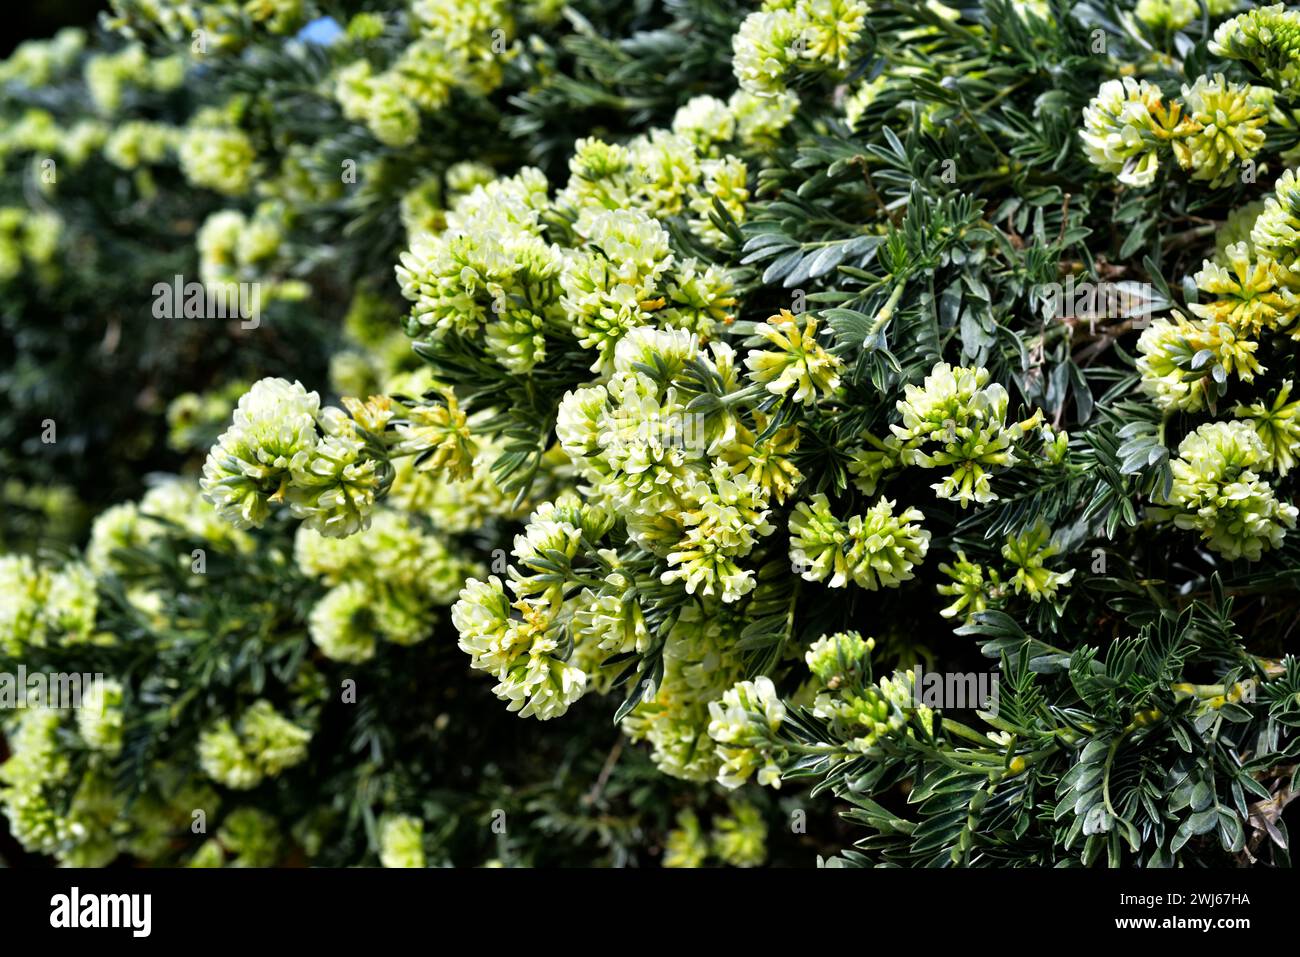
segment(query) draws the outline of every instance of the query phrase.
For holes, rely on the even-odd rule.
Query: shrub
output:
[[[25,45],[1,68],[9,206],[0,211],[0,301],[13,336],[1,372],[16,398],[0,422],[16,478],[5,494],[63,523],[5,522],[0,651],[9,670],[102,673],[85,710],[23,709],[8,719],[0,799],[19,844],[68,863],[329,864],[623,863],[986,866],[1285,864],[1300,722],[1300,662],[1289,652],[1297,603],[1295,354],[1300,218],[1291,56],[1300,16],[1284,8],[991,1],[962,9],[881,1],[627,4],[412,0],[321,18],[313,3],[115,2],[99,33]],[[98,515],[83,542],[73,502]],[[37,493],[57,474],[67,500]]]

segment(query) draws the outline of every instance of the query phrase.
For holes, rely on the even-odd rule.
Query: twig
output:
[[[592,789],[585,798],[585,803],[589,806],[595,804],[599,799],[620,756],[624,745],[624,737],[620,734],[610,752]]]

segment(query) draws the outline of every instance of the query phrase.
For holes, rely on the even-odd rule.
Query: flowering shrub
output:
[[[981,1],[968,9],[877,0],[719,1],[645,9],[607,0],[346,3],[350,18],[323,17],[314,3],[115,0],[94,37],[75,31],[23,46],[0,68],[1,158],[15,174],[0,207],[0,303],[16,340],[0,356],[16,401],[1,419],[12,470],[0,570],[0,666],[104,676],[79,703],[0,712],[9,757],[0,767],[0,804],[19,847],[69,863],[146,862],[201,866],[603,863],[986,866],[1286,864],[1300,713],[1300,660],[1293,655],[1300,402],[1292,398],[1300,320],[1300,133],[1294,64],[1300,14],[1281,5]],[[100,397],[96,377],[136,394],[131,404]],[[35,322],[43,309],[70,316],[55,336]],[[115,274],[117,238],[140,254]]]

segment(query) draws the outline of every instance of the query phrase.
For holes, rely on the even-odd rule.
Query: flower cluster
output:
[[[714,817],[711,847],[724,864],[736,867],[754,867],[762,864],[766,856],[767,827],[759,810],[754,804],[740,800],[733,800],[730,804],[731,814]]]
[[[200,55],[235,53],[257,36],[250,24],[271,34],[284,34],[298,28],[306,16],[306,0],[208,0],[202,3],[191,0],[110,0],[111,14],[106,17],[106,26],[127,37],[144,38],[159,33],[173,41],[193,42],[196,32],[202,39],[194,51]]]
[[[161,92],[176,90],[184,81],[185,64],[180,55],[151,60],[141,44],[131,44],[112,54],[96,54],[87,58],[84,69],[87,88],[97,109],[106,116],[115,113],[121,105],[124,93],[130,87]]]
[[[310,287],[298,280],[281,280],[268,277],[284,240],[284,208],[274,203],[265,203],[258,207],[251,218],[236,210],[224,210],[209,216],[197,233],[196,244],[200,257],[200,277],[209,290],[227,289],[228,296],[233,296],[232,285],[239,283],[256,283],[259,304],[276,299],[299,300],[307,296]]]
[[[516,600],[508,599],[505,584],[495,575],[485,580],[470,578],[451,612],[462,650],[470,655],[472,667],[492,674],[499,681],[493,691],[523,716],[546,720],[563,714],[589,687],[588,673],[599,666],[602,648],[612,645],[615,633],[637,635],[634,602],[606,604],[598,611],[599,599],[588,589],[575,596],[580,575],[574,567],[592,563],[608,577],[601,594],[617,594],[630,583],[611,552],[594,548],[614,524],[606,509],[583,503],[570,492],[539,507],[532,515],[523,533],[516,537],[512,554],[517,563],[509,568],[509,587]]]
[[[196,186],[207,188],[228,196],[243,196],[251,190],[258,169],[256,148],[246,132],[230,124],[224,114],[218,111],[211,114],[198,114],[180,136],[177,151],[182,171],[188,180]]]
[[[976,367],[954,367],[942,362],[936,364],[920,386],[908,384],[897,408],[903,421],[890,427],[892,434],[883,441],[867,436],[869,448],[859,451],[851,468],[859,488],[866,494],[873,494],[884,472],[910,465],[926,468],[953,468],[951,473],[932,487],[939,498],[956,501],[964,508],[973,502],[983,504],[997,499],[990,484],[993,469],[1014,466],[1022,459],[1013,444],[1038,426],[1042,416],[1038,413],[1018,423],[1007,424],[1009,397],[1003,385],[991,381],[987,369]]]
[[[730,814],[714,815],[712,833],[705,833],[697,813],[689,808],[681,810],[676,817],[677,826],[667,836],[662,866],[670,868],[700,868],[713,856],[726,865],[737,867],[761,866],[766,857],[767,826],[759,809],[748,801],[733,799],[729,804]]]
[[[1154,519],[1171,520],[1179,528],[1197,530],[1209,548],[1232,560],[1244,557],[1252,561],[1259,560],[1264,549],[1279,548],[1287,531],[1295,527],[1298,510],[1295,505],[1278,500],[1272,488],[1253,470],[1267,468],[1272,458],[1261,437],[1245,421],[1207,422],[1183,439],[1178,448],[1178,458],[1172,462],[1173,482],[1169,494],[1161,499],[1161,507],[1150,510]]]
[[[377,72],[366,58],[356,59],[340,70],[335,78],[334,93],[346,118],[364,123],[379,142],[391,147],[408,147],[420,135],[421,111],[435,112],[445,107],[456,89],[487,96],[501,84],[503,64],[518,54],[512,5],[502,0],[415,0],[410,7],[411,42],[384,70]],[[384,27],[374,14],[362,15],[348,25],[350,38],[363,41]]]
[[[1197,413],[1225,393],[1229,374],[1248,383],[1267,370],[1257,356],[1262,339],[1269,333],[1282,332],[1294,338],[1300,335],[1300,284],[1295,280],[1294,266],[1300,258],[1300,179],[1294,170],[1286,170],[1263,205],[1238,210],[1233,236],[1224,237],[1215,260],[1206,260],[1193,281],[1208,299],[1188,305],[1195,318],[1176,315],[1171,319],[1157,318],[1143,333],[1138,343],[1143,388],[1163,408]]]
[[[1288,169],[1277,181],[1273,194],[1266,198],[1264,208],[1255,221],[1250,233],[1250,241],[1256,254],[1275,260],[1289,268],[1300,262],[1300,176],[1296,170]]]
[[[146,493],[138,504],[129,502],[113,506],[101,513],[94,522],[85,554],[86,563],[98,575],[113,573],[125,576],[129,570],[123,554],[129,550],[143,549],[166,537],[180,534],[211,549],[230,554],[249,553],[254,547],[253,539],[244,531],[231,526],[202,495],[196,482],[182,479],[172,479],[160,483]],[[179,556],[187,568],[191,562],[191,555]]]
[[[114,756],[121,750],[123,739],[123,725],[124,719],[123,706],[124,686],[114,679],[93,683],[90,689],[83,695],[81,706],[76,715],[78,733],[91,749]]]
[[[855,632],[824,635],[811,645],[805,656],[805,661],[816,682],[817,690],[812,710],[816,716],[829,722],[832,734],[851,751],[865,753],[894,736],[915,734],[911,724],[915,719],[928,734],[933,732],[933,711],[916,702],[914,688],[915,676],[912,672],[899,671],[874,683],[870,658],[876,642]]]
[[[183,135],[181,131],[165,124],[138,120],[131,120],[119,124],[110,132],[83,127],[87,135],[85,142],[87,146],[102,146],[102,155],[107,162],[124,171],[143,172],[148,168],[162,164],[177,147]]]
[[[327,536],[304,526],[297,531],[294,554],[299,568],[306,575],[318,578],[331,589],[313,608],[308,619],[311,638],[326,656],[337,661],[358,662],[374,657],[378,637],[403,646],[426,639],[434,622],[433,605],[450,605],[475,566],[452,555],[437,536],[420,527],[415,519],[390,509],[379,508],[368,529],[344,539]]]
[[[367,526],[378,489],[386,479],[386,461],[371,435],[338,408],[321,408],[318,394],[282,379],[263,379],[239,400],[232,425],[208,454],[201,483],[204,494],[235,527],[246,528],[263,525],[273,504],[287,503],[294,515],[308,527],[339,538]]]
[[[1222,256],[1223,264],[1206,261],[1194,279],[1200,291],[1219,298],[1207,303],[1192,303],[1189,309],[1207,324],[1209,330],[1219,329],[1218,338],[1229,341],[1257,339],[1262,331],[1276,329],[1289,325],[1300,310],[1300,299],[1292,289],[1287,271],[1280,263],[1268,258],[1252,259],[1250,247],[1244,241],[1225,247]],[[1258,366],[1253,357],[1243,362],[1232,362],[1231,353],[1224,353],[1221,346],[1220,359],[1230,372],[1235,364],[1243,366],[1242,378],[1248,381]]]
[[[390,147],[405,147],[414,142],[419,135],[420,117],[417,104],[405,95],[397,75],[389,73],[376,74],[368,60],[356,60],[338,72],[335,88],[335,95],[346,118],[364,123],[378,141]],[[421,64],[427,69],[431,64]]]
[[[29,154],[34,158],[53,159],[75,170],[81,168],[94,153],[102,148],[107,159],[115,163],[115,157],[105,144],[110,138],[110,126],[97,118],[79,118],[71,126],[61,127],[53,114],[45,110],[33,107],[27,108],[0,132],[0,159]],[[131,119],[121,123],[111,131],[111,135],[130,141],[140,128],[159,131],[171,129],[164,126]],[[171,142],[164,134],[160,144],[157,137],[150,137],[149,148],[160,160]],[[57,179],[43,176],[35,184],[44,195],[57,193]]]
[[[708,731],[722,764],[718,774],[718,782],[727,788],[738,788],[757,772],[758,784],[780,788],[781,769],[774,759],[774,736],[785,720],[786,710],[769,679],[761,676],[752,681],[740,681],[725,693],[720,700],[709,704],[710,720]]]
[[[1300,450],[1300,400],[1289,401],[1293,386],[1292,380],[1285,380],[1270,401],[1258,401],[1247,406],[1239,405],[1234,409],[1234,416],[1245,421],[1252,426],[1263,445],[1267,458],[1261,465],[1265,471],[1276,472],[1283,477],[1297,465],[1296,455]]]
[[[1062,551],[1046,523],[1040,520],[1020,532],[1008,534],[1000,552],[1007,565],[999,568],[970,560],[963,549],[957,549],[955,562],[938,564],[938,569],[951,580],[936,587],[938,594],[953,598],[953,602],[939,612],[945,619],[961,615],[965,622],[990,608],[1001,608],[1011,594],[1024,595],[1034,602],[1056,603],[1061,589],[1072,581],[1076,570],[1057,571],[1047,567],[1048,561],[1059,556]]]
[[[727,319],[736,302],[729,273],[689,257],[676,257],[660,218],[681,215],[700,236],[716,238],[717,230],[710,218],[715,200],[736,220],[742,220],[748,194],[746,166],[733,156],[711,156],[712,147],[682,134],[656,130],[623,146],[592,139],[577,142],[568,185],[552,200],[542,173],[529,167],[514,176],[479,185],[457,199],[445,217],[445,230],[416,234],[397,271],[404,295],[412,302],[412,332],[436,340],[450,334],[474,339],[501,367],[524,374],[546,360],[551,349],[573,339],[596,354],[593,370],[608,373],[616,344],[631,329],[644,326],[688,329],[705,335]]]
[[[1157,318],[1143,332],[1136,345],[1140,356],[1137,363],[1143,389],[1161,408],[1197,412],[1218,396],[1220,385],[1226,381],[1229,362],[1233,368],[1249,367],[1254,342],[1239,342],[1229,327],[1215,326],[1176,315],[1171,319]]]
[[[560,402],[556,431],[561,445],[584,478],[624,520],[631,540],[667,561],[663,582],[682,581],[689,592],[735,601],[753,588],[753,573],[739,564],[773,528],[767,521],[769,498],[783,498],[796,473],[778,459],[780,454],[762,444],[736,413],[721,407],[713,417],[693,412],[688,407],[698,382],[687,373],[703,368],[725,394],[741,391],[734,350],[723,343],[712,343],[706,351],[696,347],[693,334],[683,330],[657,331],[642,326],[619,342],[609,382],[575,389]],[[743,436],[754,453],[743,456],[723,454],[737,436]],[[792,435],[777,432],[768,441],[788,448],[794,440]]]
[[[85,50],[87,38],[85,31],[71,26],[59,30],[50,40],[30,40],[20,43],[6,60],[0,61],[0,84],[20,83],[33,88],[43,86],[71,71]]]
[[[406,815],[393,815],[383,820],[380,825],[380,859],[383,866],[390,868],[423,868],[425,864],[425,856],[423,846],[423,823],[420,819]]]
[[[676,818],[677,827],[670,831],[666,839],[663,866],[667,868],[675,868],[691,869],[702,867],[709,854],[710,848],[707,836],[703,831],[698,817],[694,811],[688,808],[679,812]]]
[[[62,222],[56,213],[34,212],[18,207],[0,207],[0,285],[18,279],[26,269],[30,269],[40,278],[47,282],[55,278],[54,259],[59,247],[62,233]]]
[[[511,604],[500,579],[493,575],[486,581],[470,579],[453,608],[452,617],[460,635],[459,646],[470,656],[473,667],[490,673],[499,681],[492,691],[522,716],[547,720],[563,714],[586,690],[587,673],[562,658],[562,627],[556,627],[558,610],[543,601],[521,598]],[[558,524],[554,531],[564,536],[572,526]]]
[[[123,812],[123,802],[113,796],[111,779],[97,763],[90,772],[76,780],[70,775],[74,744],[68,744],[67,731],[76,742],[75,730],[67,726],[67,712],[46,708],[31,708],[18,711],[18,717],[5,728],[11,756],[0,767],[0,800],[13,837],[25,848],[53,856],[66,865],[85,867],[104,866],[120,852],[112,836],[112,824]]]
[[[1154,180],[1160,163],[1160,154],[1180,125],[1181,107],[1176,103],[1167,106],[1158,87],[1144,80],[1123,77],[1105,82],[1083,112],[1084,128],[1080,134],[1089,160],[1100,169],[1117,176],[1120,182],[1135,187],[1149,186]]]
[[[226,815],[214,839],[204,842],[188,863],[189,867],[270,867],[280,858],[283,841],[276,820],[264,811],[251,807],[238,807]]]
[[[397,273],[404,295],[413,302],[411,321],[435,339],[453,332],[466,336],[487,325],[486,349],[506,368],[523,372],[545,357],[545,324],[558,319],[558,276],[562,267],[560,250],[543,240],[539,216],[547,204],[545,179],[537,170],[526,169],[515,176],[478,187],[447,213],[445,232],[416,234],[410,251],[403,253]]]
[[[938,570],[953,580],[948,583],[937,585],[936,589],[939,594],[952,597],[954,601],[939,612],[944,618],[952,618],[960,614],[967,620],[989,608],[990,594],[1001,585],[998,572],[968,559],[964,550],[957,550],[955,562],[950,563],[939,563]]]
[[[826,495],[817,492],[807,501],[799,502],[790,518],[790,557],[793,566],[806,581],[828,581],[829,588],[844,587],[849,580],[865,589],[892,588],[915,577],[913,569],[923,561],[929,547],[930,533],[918,524],[924,517],[918,509],[908,507],[895,516],[895,503],[882,498],[863,515],[853,515],[845,522],[833,515]]]
[[[1209,45],[1210,52],[1216,55],[1246,62],[1252,65],[1269,85],[1280,91],[1290,91],[1300,84],[1300,14],[1279,3],[1271,6],[1254,8],[1219,25]]]
[[[1191,179],[1208,181],[1211,187],[1222,186],[1237,174],[1242,165],[1252,159],[1264,145],[1265,135],[1263,130],[1272,102],[1271,91],[1256,87],[1246,87],[1226,81],[1221,73],[1212,77],[1200,76],[1191,87],[1183,87],[1182,94],[1186,121],[1193,126],[1190,132],[1172,143],[1177,160],[1184,169],[1191,169]]]
[[[733,70],[742,89],[755,95],[770,96],[782,94],[797,73],[831,71],[842,73],[850,68],[854,46],[864,31],[868,4],[863,0],[765,0],[760,11],[747,16],[733,40]]]
[[[1134,14],[1144,25],[1159,30],[1178,30],[1192,22],[1199,14],[1198,4],[1192,0],[1139,0],[1134,9]]]
[[[247,790],[255,787],[268,777],[274,777],[304,760],[312,733],[280,714],[268,700],[260,699],[245,710],[236,722],[222,717],[200,734],[198,745],[198,760],[205,774],[214,781],[235,790]]]
[[[654,763],[663,773],[685,780],[704,782],[715,778],[721,766],[721,757],[711,745],[708,733],[711,705],[745,675],[742,657],[735,645],[745,621],[732,608],[715,599],[706,599],[699,604],[686,607],[668,631],[663,648],[663,675],[652,691],[645,692],[621,725],[632,741],[648,741]]]
[[[1074,568],[1062,573],[1050,570],[1045,566],[1047,561],[1060,553],[1059,545],[1051,541],[1050,529],[1045,522],[1040,521],[1023,532],[1009,536],[1001,554],[1015,569],[1008,582],[1016,594],[1024,593],[1034,602],[1055,600],[1059,590],[1070,582],[1074,575]]]
[[[1182,88],[1182,100],[1166,103],[1160,89],[1152,83],[1127,77],[1105,82],[1083,112],[1084,128],[1080,133],[1088,159],[1101,170],[1115,175],[1121,183],[1137,188],[1152,185],[1159,170],[1161,156],[1168,148],[1181,168],[1191,171],[1191,179],[1208,181],[1212,187],[1222,186],[1262,149],[1265,139],[1264,127],[1272,104],[1270,90],[1231,83],[1220,74],[1198,77],[1193,84]]]
[[[839,384],[840,360],[825,351],[816,340],[817,321],[809,314],[800,330],[800,321],[786,309],[779,314],[755,326],[755,334],[775,348],[751,350],[745,360],[752,379],[774,394],[784,396],[794,389],[793,400],[804,405],[814,403],[819,397],[833,393]]]
[[[98,600],[93,573],[87,565],[78,561],[71,561],[53,570],[40,565],[28,555],[0,555],[0,652],[17,656],[27,649],[44,647],[48,644],[77,644],[94,640]]]

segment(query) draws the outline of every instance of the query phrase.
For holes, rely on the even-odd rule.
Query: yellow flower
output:
[[[425,471],[446,469],[453,479],[462,480],[469,478],[476,449],[464,412],[460,409],[453,393],[447,390],[444,394],[445,405],[416,406],[408,410],[404,421],[395,426],[400,441],[394,448],[395,454],[416,454],[416,468]]]
[[[779,350],[775,352],[757,349],[750,351],[745,361],[753,379],[774,394],[784,396],[793,388],[795,401],[804,404],[814,403],[819,393],[824,395],[833,392],[839,385],[840,360],[826,352],[816,341],[817,321],[809,314],[801,331],[798,319],[788,310],[781,310],[780,314],[755,327],[755,332]]]
[[[1300,306],[1295,292],[1287,286],[1287,271],[1275,261],[1264,258],[1251,261],[1247,243],[1241,242],[1225,248],[1226,267],[1207,260],[1194,278],[1199,290],[1220,297],[1214,302],[1193,304],[1189,307],[1195,315],[1212,323],[1223,323],[1229,326],[1238,337],[1257,337],[1263,329],[1274,329],[1288,325],[1293,321]]]

